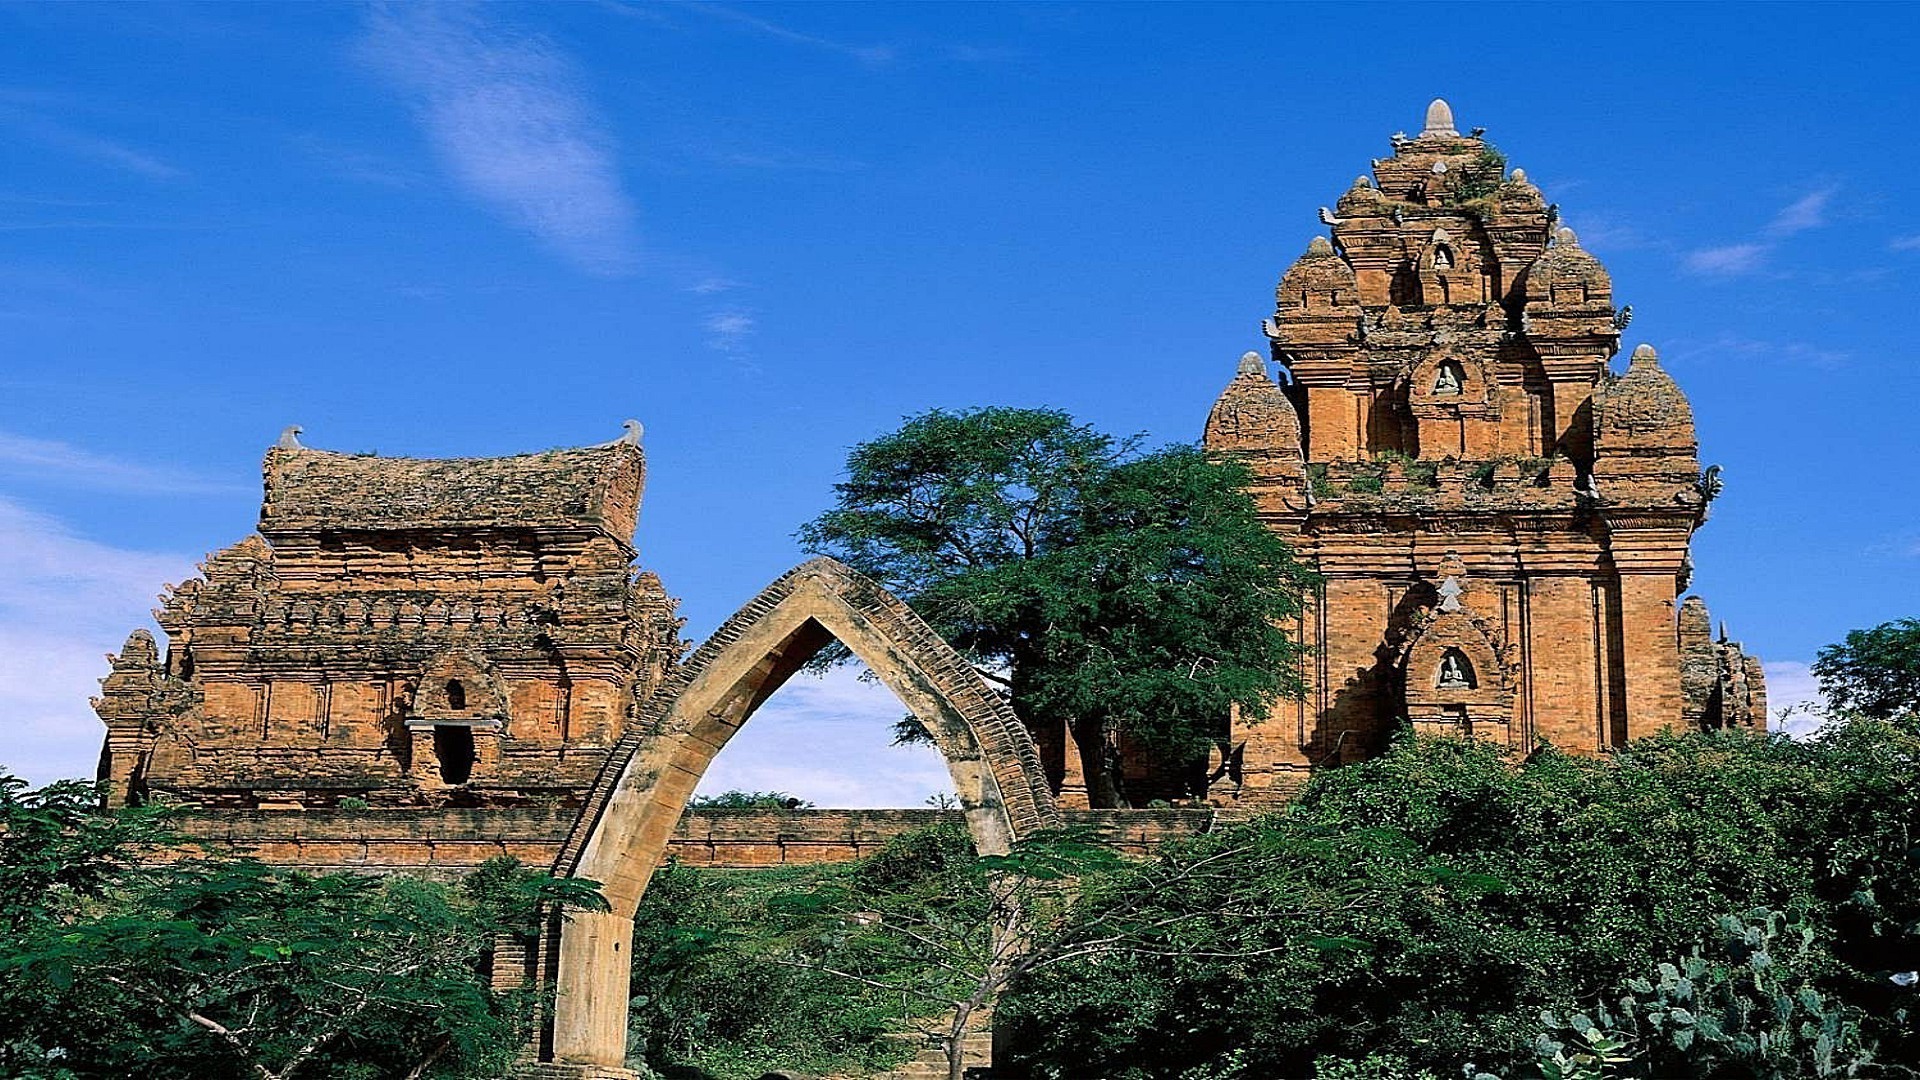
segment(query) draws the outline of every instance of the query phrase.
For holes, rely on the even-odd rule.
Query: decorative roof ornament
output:
[[[1659,363],[1658,353],[1654,346],[1646,342],[1635,346],[1631,353],[1629,367],[1636,366],[1644,362],[1657,367]]]
[[[1634,312],[1632,305],[1628,304],[1623,306],[1613,319],[1613,326],[1616,331],[1624,331],[1633,320]]]
[[[1462,610],[1460,599],[1464,591],[1457,576],[1450,574],[1438,586],[1439,603],[1436,610],[1441,613],[1456,613]]]
[[[1422,133],[1422,137],[1435,136],[1443,136],[1458,137],[1453,114],[1450,106],[1444,99],[1436,98],[1429,105],[1426,112],[1425,128]]]
[[[1239,360],[1238,371],[1239,375],[1265,378],[1267,374],[1264,361],[1258,353],[1253,351],[1247,351]]]
[[[640,446],[644,430],[643,425],[636,419],[627,419],[622,422],[624,433],[620,438],[599,445],[603,447],[612,447],[624,445]]]
[[[304,431],[302,426],[296,424],[285,427],[282,431],[275,445],[275,449],[284,450],[294,450],[305,449],[296,437]]]
[[[1510,180],[1516,183],[1523,183],[1527,182],[1527,175],[1525,169],[1516,167],[1510,173]]]
[[[1329,226],[1336,226],[1343,223],[1343,219],[1337,216],[1333,211],[1323,206],[1318,208],[1319,219],[1322,224]]]

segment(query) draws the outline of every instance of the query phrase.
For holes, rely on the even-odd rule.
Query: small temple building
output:
[[[1419,136],[1394,135],[1392,151],[1319,215],[1331,235],[1314,238],[1281,279],[1265,333],[1287,381],[1275,382],[1261,356],[1250,352],[1206,419],[1204,446],[1250,466],[1262,515],[1323,577],[1297,633],[1310,650],[1306,697],[1240,723],[1216,774],[1243,799],[1271,798],[1297,786],[1311,768],[1366,758],[1401,724],[1467,734],[1526,752],[1544,740],[1565,751],[1597,753],[1658,730],[1765,726],[1765,688],[1760,662],[1712,630],[1703,600],[1683,596],[1692,573],[1690,542],[1721,486],[1717,468],[1701,470],[1691,407],[1651,346],[1634,347],[1623,372],[1612,366],[1632,309],[1615,307],[1611,279],[1532,182],[1479,135],[1459,133],[1447,103],[1435,100]]]
[[[1310,650],[1306,695],[1262,717],[1240,717],[1203,790],[1185,790],[1218,806],[1283,800],[1313,769],[1367,758],[1404,724],[1485,739],[1522,754],[1543,743],[1595,754],[1656,731],[1765,725],[1761,664],[1712,628],[1703,601],[1687,596],[1691,540],[1719,489],[1717,469],[1701,470],[1691,409],[1651,346],[1635,347],[1622,371],[1613,366],[1630,310],[1615,307],[1610,277],[1525,176],[1436,100],[1418,137],[1394,136],[1392,151],[1319,216],[1327,228],[1282,276],[1266,331],[1284,383],[1250,352],[1206,419],[1204,445],[1249,466],[1260,511],[1322,579],[1295,631]],[[266,456],[258,533],[206,559],[197,578],[170,589],[156,618],[168,641],[134,632],[94,704],[107,729],[99,770],[120,805],[161,798],[198,805],[196,834],[305,867],[473,865],[495,853],[551,861],[639,704],[682,662],[681,619],[655,575],[635,569],[634,533],[646,474],[638,426],[600,446],[499,458],[414,461],[303,448],[292,428]],[[1129,761],[1134,791],[1170,790],[1166,768]]]

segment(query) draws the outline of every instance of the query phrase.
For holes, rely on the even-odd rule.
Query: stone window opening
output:
[[[464,710],[467,706],[465,688],[458,679],[448,680],[445,687],[448,707],[453,710]]]
[[[1442,656],[1436,678],[1436,687],[1442,689],[1474,689],[1478,687],[1471,663],[1458,648],[1449,648]]]
[[[472,728],[464,725],[435,725],[433,739],[441,780],[448,785],[465,785],[470,778],[476,755]]]

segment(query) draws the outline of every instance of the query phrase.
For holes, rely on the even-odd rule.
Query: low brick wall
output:
[[[551,865],[573,822],[575,810],[564,808],[519,808],[515,809],[210,811],[186,812],[181,819],[182,830],[196,839],[273,863],[316,872],[355,870],[374,872],[401,870],[432,875],[457,875],[495,856],[511,855],[533,866]],[[668,848],[668,856],[691,866],[753,868],[843,862],[871,854],[896,835],[944,822],[959,824],[964,820],[958,810],[903,809],[693,810],[684,815]],[[1215,811],[1204,810],[1100,810],[1064,811],[1068,827],[1085,829],[1128,855],[1147,855],[1166,838],[1208,831],[1215,821]]]

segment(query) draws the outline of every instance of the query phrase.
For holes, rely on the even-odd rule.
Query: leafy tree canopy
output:
[[[1920,618],[1903,618],[1849,633],[1843,642],[1822,648],[1812,669],[1830,706],[1841,713],[1853,713],[1884,721],[1902,717],[1920,721]]]
[[[1139,940],[1015,985],[999,1010],[1017,1048],[1010,1067],[1039,1078],[1239,1078],[1389,1074],[1492,1077],[1697,1077],[1871,1075],[1870,1064],[1920,1061],[1911,971],[1920,967],[1920,857],[1912,827],[1920,818],[1920,734],[1863,719],[1803,742],[1745,732],[1654,737],[1600,760],[1545,752],[1519,765],[1490,748],[1451,738],[1404,738],[1383,757],[1318,776],[1299,802],[1265,819],[1181,841],[1103,885],[1076,923],[1101,918]]]
[[[835,556],[891,587],[1005,691],[1015,712],[1037,730],[1071,729],[1083,748],[1108,747],[1117,735],[1159,753],[1193,760],[1223,733],[1232,707],[1261,716],[1278,697],[1299,692],[1298,647],[1282,629],[1297,613],[1308,574],[1257,516],[1244,468],[1184,445],[1143,453],[1134,439],[1117,440],[1054,410],[986,408],[959,412],[936,410],[909,418],[899,430],[853,449],[835,507],[801,529],[799,538],[811,550]],[[1089,782],[1113,774],[1089,754]]]
[[[503,1075],[527,1039],[528,993],[497,994],[490,986],[490,947],[499,936],[530,937],[543,907],[605,907],[592,883],[554,880],[505,858],[485,864],[456,887],[402,876],[310,875],[245,860],[198,856],[169,833],[163,812],[101,809],[95,786],[65,781],[33,792],[15,778],[0,775],[0,1025],[0,1076],[60,1080],[137,1076],[154,1080],[374,1080],[384,1078],[458,1080]]]

